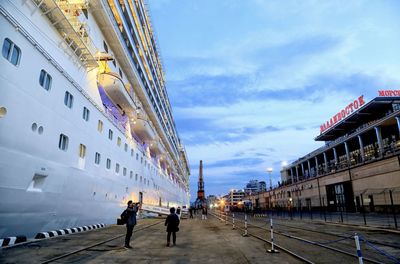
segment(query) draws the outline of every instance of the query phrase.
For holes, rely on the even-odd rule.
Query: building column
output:
[[[333,150],[334,157],[335,165],[338,163],[338,159],[337,154],[336,147],[334,147]]]
[[[301,162],[302,175],[304,179],[305,172],[304,168],[304,164],[302,163]]]
[[[294,169],[293,167],[289,170],[291,171],[291,175],[292,185],[294,182]]]
[[[380,156],[383,156],[383,147],[382,140],[381,131],[381,127],[375,127],[375,130],[378,143],[379,151]]]
[[[316,155],[315,157],[315,161],[316,175],[318,176],[319,175],[318,168],[319,164],[318,166],[318,160]]]
[[[400,116],[396,116],[396,119],[398,127],[399,137],[400,135]]]
[[[298,165],[296,165],[296,179],[297,183],[299,180],[298,167]]]
[[[358,135],[359,144],[360,148],[360,151],[362,162],[364,162],[365,156],[364,152],[364,148],[362,139],[361,135]]]
[[[325,152],[323,152],[324,162],[325,172],[328,172],[328,165],[327,156]]]
[[[311,171],[310,160],[307,161],[308,165],[308,174],[310,178],[311,176]]]
[[[344,143],[346,155],[347,162],[349,163],[350,161],[350,155],[348,145],[346,140]]]

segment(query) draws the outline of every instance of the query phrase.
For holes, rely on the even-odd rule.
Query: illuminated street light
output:
[[[270,167],[266,169],[268,170],[267,171],[269,175],[270,186],[270,190],[272,190],[272,180],[271,176],[273,169],[274,168]]]

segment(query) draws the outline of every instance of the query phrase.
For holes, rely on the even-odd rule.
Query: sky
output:
[[[148,0],[147,4],[160,52],[166,77],[166,85],[178,133],[186,149],[191,169],[190,188],[192,201],[196,199],[199,168],[199,161],[203,159],[203,171],[206,195],[219,195],[228,193],[230,189],[242,189],[250,179],[265,180],[269,186],[268,166],[274,168],[271,177],[274,186],[279,180],[283,161],[292,162],[325,144],[313,140],[320,133],[319,126],[362,94],[367,102],[377,96],[380,89],[400,89],[400,18],[398,14],[400,1],[342,1],[206,0]]]

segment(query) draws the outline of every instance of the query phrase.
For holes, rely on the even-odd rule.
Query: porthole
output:
[[[35,132],[36,131],[38,126],[37,125],[36,123],[33,123],[31,127],[32,131]]]
[[[7,109],[4,107],[0,107],[0,118],[3,118],[7,113]]]
[[[43,134],[44,129],[41,125],[38,129],[38,132],[40,135]]]

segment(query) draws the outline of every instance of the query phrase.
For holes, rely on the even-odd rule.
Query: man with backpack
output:
[[[126,210],[121,214],[121,219],[125,221],[126,223],[127,231],[125,239],[125,248],[133,248],[128,244],[130,244],[130,240],[132,236],[133,232],[133,229],[136,224],[136,217],[138,209],[137,204],[134,204],[130,199],[127,204],[128,206]]]

